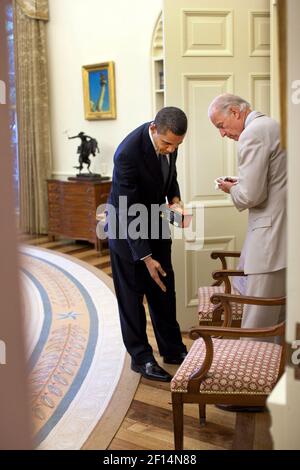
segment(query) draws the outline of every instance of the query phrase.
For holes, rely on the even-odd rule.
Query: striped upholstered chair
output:
[[[257,329],[246,329],[227,327],[210,327],[204,326],[190,330],[190,337],[195,340],[188,354],[171,381],[171,389],[173,413],[175,450],[183,450],[184,425],[183,420],[184,413],[183,408],[185,403],[198,403],[199,409],[200,425],[204,426],[206,422],[206,404],[226,404],[236,406],[264,406],[267,398],[283,372],[285,363],[284,328],[284,323],[275,326]],[[214,303],[221,302],[230,323],[231,312],[230,303],[238,301],[243,304],[251,304],[275,306],[285,304],[285,298],[265,299],[225,294],[219,294],[212,297]],[[282,345],[260,340],[262,338],[280,336],[282,340]],[[237,425],[242,422],[243,413],[238,413],[241,419],[237,421]],[[255,413],[250,413],[251,419],[255,419]],[[236,425],[235,434],[239,435],[239,430]],[[261,338],[255,342],[254,338]],[[251,443],[255,437],[251,436]]]
[[[240,294],[239,290],[232,284],[230,278],[235,276],[240,277],[245,276],[244,272],[239,270],[229,270],[228,267],[226,258],[240,258],[241,253],[237,251],[214,251],[210,254],[212,259],[220,259],[222,266],[222,270],[213,272],[212,276],[215,281],[212,285],[198,288],[198,311],[199,325],[216,326],[230,326],[224,323],[224,311],[221,304],[215,306],[211,301],[211,295],[220,294],[224,293],[238,295]],[[243,313],[243,304],[236,303],[232,305],[232,326],[240,326]]]

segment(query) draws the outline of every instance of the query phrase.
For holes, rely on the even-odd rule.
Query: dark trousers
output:
[[[143,297],[146,296],[148,302],[151,319],[160,355],[165,356],[174,356],[187,351],[182,341],[180,330],[176,318],[176,304],[173,268],[171,264],[171,247],[170,243],[164,243],[163,249],[152,250],[153,258],[159,261],[167,275],[163,280],[167,288],[167,292],[165,294],[152,279],[143,260],[136,263],[125,260],[112,250],[110,251],[113,279],[118,303],[123,340],[127,350],[135,364],[141,364],[154,360],[152,348],[149,343],[146,332],[146,315],[143,303]]]

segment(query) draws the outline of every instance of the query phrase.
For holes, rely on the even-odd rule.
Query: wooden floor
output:
[[[154,450],[173,450],[173,433],[170,385],[166,383],[146,380],[142,378],[133,401],[119,430],[110,444],[109,449],[114,450],[135,450],[139,449]],[[184,449],[189,450],[218,450],[231,449],[233,443],[236,414],[220,410],[212,406],[207,406],[207,426],[200,428],[198,423],[198,405],[185,405],[184,412]],[[28,235],[21,235],[21,243],[47,248],[58,252],[67,254],[84,261],[110,275],[111,271],[109,253],[107,249],[100,254],[88,243],[73,242],[69,240],[60,240],[50,243],[47,236],[36,237]],[[256,413],[254,422],[255,430],[254,444],[250,448],[263,450],[272,448],[271,439],[269,433],[269,413]],[[148,320],[148,336],[158,362],[163,365],[158,353],[151,324]],[[249,448],[244,436],[237,436],[241,449]],[[174,374],[177,366],[170,366],[164,365],[165,369]],[[184,335],[184,341],[188,348],[192,341]]]

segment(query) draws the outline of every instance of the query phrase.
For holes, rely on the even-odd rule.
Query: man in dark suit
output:
[[[131,367],[135,371],[152,380],[171,381],[171,376],[162,368],[156,362],[146,334],[146,317],[143,301],[144,295],[146,296],[156,339],[159,351],[165,363],[180,364],[186,355],[186,348],[182,341],[180,330],[176,318],[176,305],[174,279],[174,274],[171,262],[171,239],[167,220],[162,215],[162,210],[157,209],[168,201],[169,205],[181,205],[180,193],[177,178],[176,166],[177,148],[183,141],[187,128],[187,118],[182,110],[172,107],[166,107],[159,111],[153,122],[143,124],[128,135],[117,148],[114,158],[114,168],[112,186],[109,201],[108,220],[108,230],[112,269],[115,289],[118,302],[121,326],[124,343],[132,359]]]

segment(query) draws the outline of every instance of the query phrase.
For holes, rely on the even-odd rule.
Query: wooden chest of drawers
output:
[[[111,186],[111,180],[107,181],[72,181],[56,179],[47,179],[48,195],[48,237],[53,240],[57,234],[69,238],[79,240],[85,240],[95,244],[96,249],[100,249],[100,244],[96,234],[96,213],[97,207],[101,204],[106,204]]]

